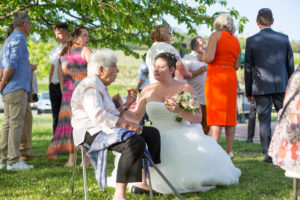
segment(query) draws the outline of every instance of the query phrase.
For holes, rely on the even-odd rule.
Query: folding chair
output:
[[[285,176],[293,179],[293,199],[296,200],[298,199],[298,191],[297,193],[298,187],[298,179],[300,179],[300,172],[296,172],[288,171],[289,170],[285,171]]]
[[[171,183],[168,180],[165,176],[159,169],[152,160],[145,152],[144,154],[144,158],[147,159],[157,172],[172,190],[175,194],[180,200],[184,200],[184,199]],[[85,144],[79,145],[81,152],[82,161],[83,167],[83,172],[84,188],[85,200],[88,200],[87,189],[86,167],[85,164],[84,150],[88,150],[88,144],[84,143]],[[76,148],[75,147],[74,158],[73,166],[72,185],[72,195],[74,192],[74,180],[76,168],[76,164],[77,154]],[[152,200],[153,198],[153,193],[150,174],[149,172],[149,177],[150,195],[150,199]]]
[[[184,199],[181,195],[175,188],[168,180],[165,176],[155,164],[149,156],[145,153],[144,154],[144,158],[147,159],[157,172],[168,185],[180,200],[184,200]],[[151,181],[150,172],[149,174],[149,178],[150,194],[150,199],[152,200],[153,198],[153,194]]]
[[[86,166],[85,161],[84,150],[86,150],[89,148],[84,148],[84,145],[79,145],[81,152],[82,162],[83,166],[82,170],[83,168],[83,172],[84,188],[85,200],[88,200],[87,190],[87,186],[86,171]],[[77,151],[75,147],[74,152],[74,157],[73,166],[72,183],[72,195],[74,192],[74,181],[76,170]]]

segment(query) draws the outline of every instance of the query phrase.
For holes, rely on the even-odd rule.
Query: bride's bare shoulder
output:
[[[146,96],[150,93],[151,93],[155,90],[156,86],[155,85],[157,84],[150,84],[146,86],[145,86],[142,91],[141,94],[142,96]]]
[[[143,89],[143,91],[147,91],[155,89],[155,88],[157,84],[155,82],[154,84],[150,84],[146,85]]]

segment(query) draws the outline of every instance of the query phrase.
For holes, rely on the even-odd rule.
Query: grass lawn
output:
[[[32,152],[41,154],[41,158],[30,159],[27,163],[32,164],[36,167],[31,170],[19,172],[12,172],[5,170],[0,170],[0,199],[28,199],[32,200],[39,199],[84,199],[82,172],[80,167],[77,168],[77,173],[75,179],[75,191],[73,195],[71,193],[71,186],[72,168],[66,168],[62,167],[67,160],[67,155],[63,155],[59,156],[57,161],[48,160],[45,156],[49,143],[52,137],[51,125],[52,119],[50,114],[34,115],[33,130],[33,143]],[[236,156],[233,161],[236,166],[241,169],[242,175],[240,178],[240,184],[228,187],[222,186],[204,193],[194,193],[184,194],[185,199],[196,200],[218,199],[223,200],[235,200],[280,199],[292,199],[292,180],[284,177],[284,171],[277,167],[260,161],[262,158],[260,144],[250,144],[238,141],[234,142],[234,149]],[[93,168],[90,165],[87,169],[88,185],[89,190],[88,194],[90,199],[111,199],[114,191],[114,188],[106,188],[104,192],[99,190],[94,176]],[[109,152],[108,161],[108,174],[109,176],[113,168],[113,156]],[[135,196],[128,194],[128,199],[138,200],[145,199],[149,199],[149,197],[142,195]],[[164,195],[155,198],[165,200],[176,199],[174,195]],[[225,146],[225,140],[221,137],[221,145]],[[0,114],[0,122],[2,125],[3,114]],[[80,155],[78,152],[78,159],[77,163],[80,163]],[[199,171],[199,173],[205,173],[205,171]]]
[[[137,86],[135,85],[128,85],[124,86],[120,84],[113,84],[108,87],[110,95],[113,96],[118,93],[123,97],[125,95],[127,95],[127,89],[130,88],[134,88]],[[39,92],[39,93],[48,92],[49,92],[49,86],[47,82],[43,81],[42,81],[38,84]]]

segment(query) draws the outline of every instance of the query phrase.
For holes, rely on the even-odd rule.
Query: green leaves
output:
[[[166,15],[172,16],[180,24],[185,24],[187,27],[186,33],[193,35],[197,33],[195,27],[205,23],[211,28],[215,16],[221,12],[214,13],[211,15],[207,15],[207,7],[218,4],[224,7],[228,4],[226,0],[193,0],[197,3],[191,6],[189,1],[185,0],[89,0],[2,0],[0,4],[0,41],[3,41],[4,36],[8,26],[12,21],[12,14],[19,10],[28,12],[31,18],[33,23],[31,35],[36,34],[40,36],[41,42],[45,42],[54,37],[52,30],[53,26],[59,22],[67,22],[70,26],[70,31],[76,25],[81,24],[87,27],[89,31],[90,41],[89,45],[92,47],[106,47],[121,50],[126,54],[138,57],[139,55],[129,47],[133,45],[146,47],[151,46],[150,35],[153,26],[159,24],[164,23]],[[239,31],[242,31],[244,25],[247,21],[247,19],[239,16],[239,12],[232,8],[227,11],[239,21]],[[183,33],[173,33],[180,39]]]
[[[30,57],[29,58],[30,62],[34,64],[38,64],[38,66],[36,72],[35,72],[38,78],[41,79],[45,77],[49,74],[50,67],[49,58],[49,53],[53,47],[57,45],[57,43],[48,41],[47,43],[40,41],[38,42],[31,39],[27,41],[29,53]]]
[[[239,20],[238,25],[238,30],[240,33],[243,32],[244,26],[249,20],[245,17],[241,17]]]

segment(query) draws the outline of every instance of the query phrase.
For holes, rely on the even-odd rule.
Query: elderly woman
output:
[[[171,41],[172,35],[170,26],[166,24],[155,26],[153,28],[150,36],[153,43],[151,47],[148,51],[146,57],[146,63],[149,69],[149,80],[150,84],[157,82],[154,77],[152,71],[153,73],[154,65],[154,61],[157,55],[161,53],[166,52],[174,53],[178,59],[176,66],[175,79],[179,80],[183,80],[185,78],[191,78],[192,74],[186,70],[180,59],[180,55],[178,51],[171,45]]]
[[[199,60],[208,63],[207,75],[205,85],[205,97],[207,105],[207,123],[210,128],[211,135],[218,141],[223,127],[225,127],[226,141],[226,151],[230,157],[233,157],[232,150],[232,145],[234,138],[237,123],[236,116],[237,92],[237,80],[236,71],[239,67],[240,63],[240,53],[241,55],[240,45],[238,39],[233,35],[235,31],[235,27],[233,23],[233,19],[227,14],[220,14],[215,20],[214,25],[215,31],[211,35],[208,43],[207,50],[203,56],[199,56]]]
[[[88,143],[91,147],[89,152],[93,151],[95,144],[99,146],[105,145],[107,148],[101,149],[106,152],[107,149],[121,153],[117,173],[116,182],[116,190],[113,199],[118,200],[126,199],[126,187],[128,182],[135,182],[135,193],[149,193],[148,186],[145,179],[144,173],[142,173],[142,159],[146,144],[154,162],[159,164],[160,160],[160,137],[157,129],[150,127],[143,127],[133,122],[128,121],[121,116],[136,99],[136,94],[129,93],[127,100],[124,104],[120,101],[117,109],[108,92],[107,87],[114,82],[119,71],[116,64],[117,58],[114,52],[108,49],[97,50],[91,54],[88,64],[88,77],[83,80],[76,88],[71,99],[72,114],[72,125],[74,129],[74,144],[78,145],[84,142]],[[106,174],[102,174],[98,180],[100,190],[106,186],[106,181],[102,181]],[[96,174],[102,172],[94,165]],[[93,165],[93,156],[89,153]],[[101,162],[102,159],[97,162]]]

